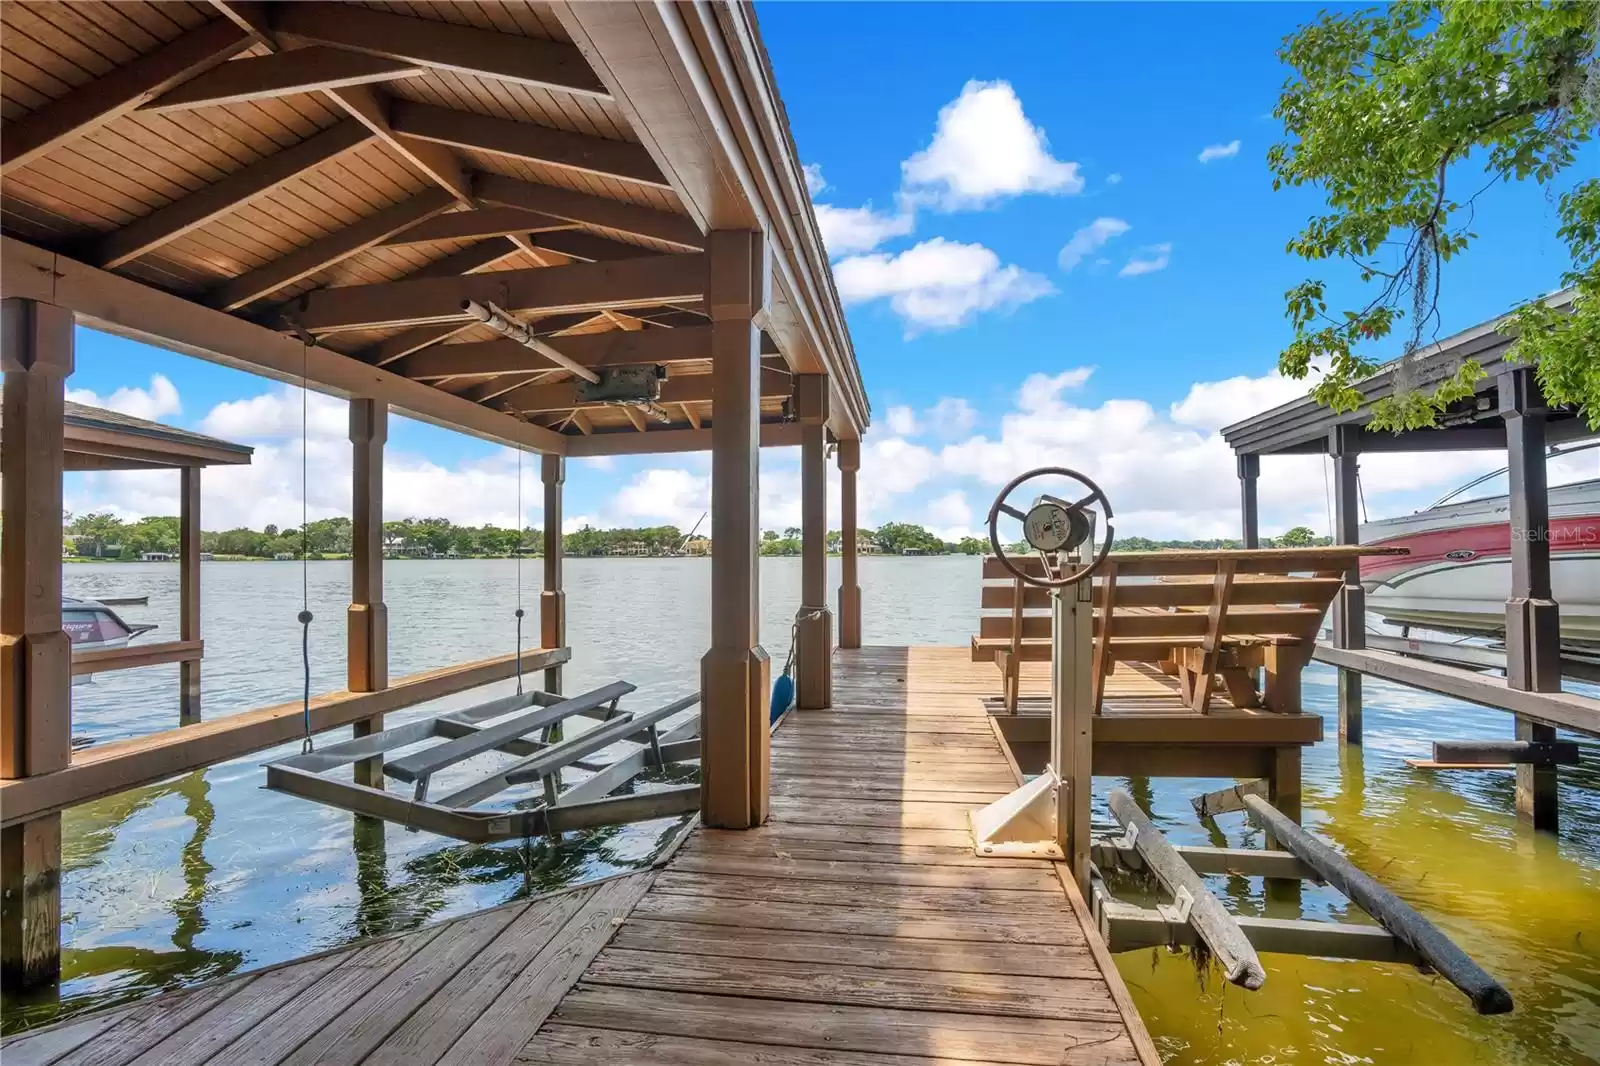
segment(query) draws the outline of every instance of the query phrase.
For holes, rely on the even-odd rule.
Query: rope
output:
[[[803,622],[812,620],[826,613],[826,608],[802,608],[796,615],[791,627],[791,641],[782,674],[791,674],[797,650],[799,625]]]
[[[307,442],[308,438],[308,370],[309,344],[303,341],[302,386],[302,493],[301,553],[302,561],[302,608],[297,617],[302,626],[303,703],[303,731],[302,754],[310,754],[314,749],[311,726],[310,696],[311,686],[311,668],[309,646],[309,628],[314,616],[309,608],[308,547],[308,502],[307,498],[308,474]]]

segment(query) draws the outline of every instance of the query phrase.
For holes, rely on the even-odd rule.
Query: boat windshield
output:
[[[1579,483],[1600,478],[1600,439],[1562,448],[1552,447],[1547,454],[1546,461],[1548,486],[1552,488]],[[1453,503],[1457,504],[1509,495],[1509,467],[1502,468],[1481,476],[1454,490],[1431,505],[1429,511]]]

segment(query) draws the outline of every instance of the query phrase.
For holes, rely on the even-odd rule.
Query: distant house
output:
[[[201,552],[198,559],[203,562],[208,561],[214,561],[214,554],[210,552]]]
[[[173,561],[176,557],[173,553],[161,552],[146,552],[141,554],[141,561],[148,562],[166,562]]]
[[[901,554],[904,556],[923,556],[927,554],[926,550],[919,548],[909,547],[902,550]]]
[[[683,550],[685,554],[693,556],[704,556],[710,554],[712,546],[711,538],[701,537],[691,537],[685,543]]]
[[[862,535],[858,537],[858,543],[857,548],[858,554],[882,554],[882,549],[874,537]]]
[[[295,555],[290,552],[279,552],[274,555],[274,559],[277,561],[292,561],[295,559]]]

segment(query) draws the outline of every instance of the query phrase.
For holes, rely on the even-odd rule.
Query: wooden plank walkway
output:
[[[637,1064],[924,1066],[967,1064],[1148,1064],[1160,1061],[1097,934],[1086,934],[1087,912],[1046,861],[973,857],[967,811],[1009,792],[1017,780],[988,722],[983,700],[998,691],[993,666],[970,663],[965,649],[871,648],[836,654],[832,710],[791,712],[773,737],[773,811],[767,827],[747,832],[697,831],[689,839],[522,1054],[520,1062],[586,1066]]]
[[[4,1066],[198,1066],[202,1064],[478,1064],[790,1066],[957,1066],[978,1063],[1156,1066],[1160,1061],[1078,893],[1058,877],[1055,864],[1029,859],[978,859],[972,854],[967,812],[1010,791],[1017,779],[988,721],[984,701],[998,690],[993,666],[970,663],[965,649],[874,648],[837,654],[832,710],[792,712],[774,735],[772,817],[766,828],[742,833],[696,830],[663,868],[478,913],[402,936],[374,940],[29,1033],[3,1046]]]

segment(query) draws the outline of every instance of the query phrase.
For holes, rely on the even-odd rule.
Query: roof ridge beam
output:
[[[242,58],[219,64],[140,106],[141,111],[170,112],[313,92],[417,76],[428,69],[419,64],[322,45],[262,56]]]
[[[0,173],[11,173],[66,142],[84,135],[250,46],[254,41],[245,31],[224,19],[217,19],[190,30],[159,48],[134,59],[19,118],[0,127]]]
[[[659,255],[601,263],[577,263],[556,267],[514,269],[452,278],[435,278],[319,289],[305,294],[297,324],[314,331],[378,328],[464,320],[463,301],[491,302],[512,313],[546,315],[564,312],[660,305],[702,299],[709,277],[706,257],[702,255]]]
[[[303,141],[241,168],[218,181],[152,212],[101,239],[93,257],[99,267],[116,268],[190,232],[371,139],[371,134],[360,122],[348,119],[323,130]]]
[[[586,135],[538,125],[397,98],[392,104],[391,119],[395,132],[455,147],[519,159],[589,175],[667,189],[671,188],[646,149],[635,143]]]
[[[695,223],[686,216],[561,188],[532,183],[496,174],[478,172],[474,177],[474,193],[481,200],[538,212],[581,224],[614,230],[696,251],[705,248],[705,238]]]
[[[560,42],[316,0],[274,4],[268,9],[271,28],[277,34],[481,77],[511,81],[543,89],[607,99],[611,96],[577,47]]]
[[[223,310],[234,310],[279,290],[374,246],[399,231],[440,213],[455,204],[454,196],[445,189],[433,187],[315,240],[279,258],[223,284],[214,291],[207,302]]]

